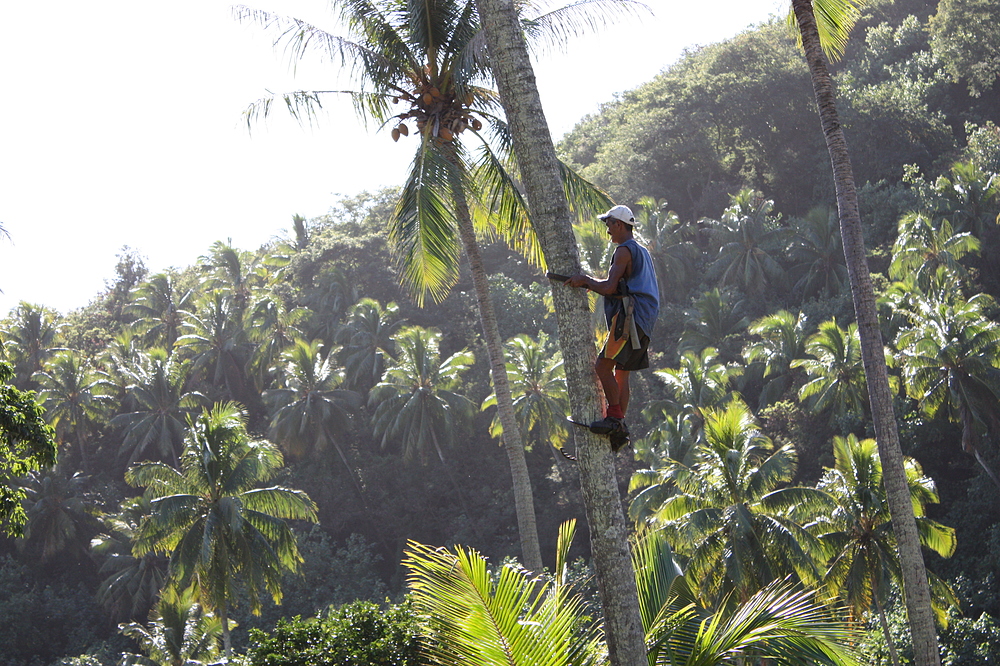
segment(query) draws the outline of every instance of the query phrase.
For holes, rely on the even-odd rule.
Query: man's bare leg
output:
[[[618,391],[619,400],[623,413],[627,413],[630,395],[630,385],[629,381],[630,375],[629,371],[616,368],[614,375]]]
[[[602,357],[597,359],[595,367],[597,375],[601,383],[609,407],[613,405],[619,405],[621,398],[619,383],[616,376],[616,363],[614,359]]]

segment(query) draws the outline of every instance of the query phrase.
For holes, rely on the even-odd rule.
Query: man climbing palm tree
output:
[[[604,347],[598,356],[595,368],[607,401],[606,417],[589,425],[593,433],[610,435],[612,448],[615,452],[627,444],[629,432],[624,420],[630,396],[629,381],[630,371],[649,368],[648,349],[649,337],[658,316],[659,304],[659,290],[653,263],[648,251],[634,239],[636,223],[632,212],[627,206],[618,205],[599,217],[606,225],[608,235],[616,245],[607,279],[599,280],[583,274],[574,275],[565,282],[570,287],[584,287],[605,296],[604,308],[609,331]]]

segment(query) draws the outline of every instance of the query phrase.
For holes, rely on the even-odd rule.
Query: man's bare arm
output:
[[[583,287],[604,295],[611,295],[617,293],[619,281],[625,276],[631,262],[631,253],[627,247],[620,246],[614,251],[612,263],[607,280],[599,280],[583,274],[574,275],[566,281],[567,285],[573,287]]]

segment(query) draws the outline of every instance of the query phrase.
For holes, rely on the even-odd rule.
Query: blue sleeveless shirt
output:
[[[657,320],[659,308],[659,293],[657,280],[651,257],[647,249],[642,246],[633,238],[621,243],[618,247],[625,247],[630,251],[632,260],[631,273],[625,281],[630,294],[634,299],[634,315],[636,324],[649,336]],[[610,324],[610,319],[616,306],[612,299],[605,298],[605,312]]]

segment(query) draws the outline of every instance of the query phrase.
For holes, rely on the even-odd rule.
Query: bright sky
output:
[[[0,240],[0,318],[21,299],[67,311],[87,304],[113,275],[116,255],[125,244],[139,251],[152,271],[192,264],[214,241],[231,239],[238,248],[253,249],[289,228],[292,214],[314,217],[325,213],[338,198],[402,183],[415,147],[411,139],[393,143],[387,132],[369,133],[356,121],[349,101],[325,103],[330,112],[316,128],[301,128],[280,108],[250,135],[240,117],[247,104],[271,91],[349,87],[330,64],[301,66],[293,78],[287,61],[258,27],[237,24],[226,0],[175,0],[157,3],[138,0],[37,0],[5,3],[0,32],[0,220],[11,238]],[[686,0],[646,0],[654,15],[626,18],[597,35],[578,38],[565,53],[546,54],[536,65],[537,80],[552,132],[557,139],[615,95],[640,85],[677,60],[684,47],[717,42],[787,9],[783,0],[720,0],[704,5]],[[246,0],[249,5],[331,26],[326,0]]]

